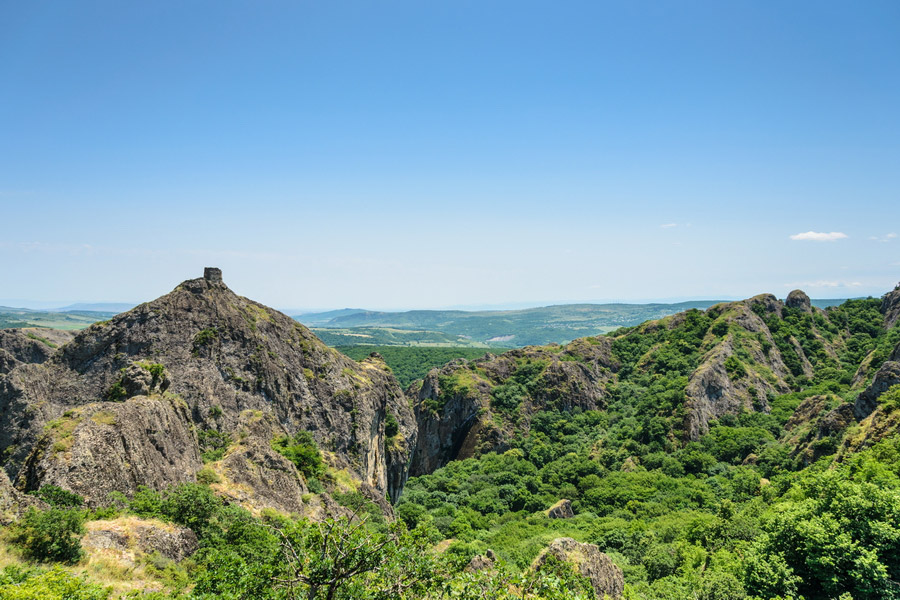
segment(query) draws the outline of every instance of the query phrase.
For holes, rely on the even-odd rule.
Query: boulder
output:
[[[574,514],[571,501],[567,499],[561,499],[547,511],[547,517],[555,519],[566,519],[573,518]]]
[[[807,294],[800,290],[793,290],[788,295],[785,303],[788,307],[801,310],[808,313],[812,312],[811,301]]]
[[[90,554],[99,554],[107,556],[129,567],[138,564],[140,555],[157,554],[167,559],[178,562],[193,554],[199,546],[197,537],[192,530],[153,520],[147,520],[134,517],[123,517],[111,520],[94,521],[87,523],[87,531],[81,541],[82,547]]]
[[[595,545],[578,542],[571,538],[557,538],[544,550],[539,554],[532,565],[532,569],[539,571],[544,564],[548,561],[548,557],[552,556],[561,561],[572,565],[576,572],[585,577],[590,581],[597,599],[602,600],[608,595],[613,600],[621,599],[624,588],[624,578],[623,571],[613,563],[611,559]]]

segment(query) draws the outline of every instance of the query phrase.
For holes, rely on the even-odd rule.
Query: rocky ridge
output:
[[[271,437],[305,431],[311,432],[333,470],[345,470],[378,496],[397,497],[406,479],[409,451],[415,441],[415,420],[400,389],[384,364],[376,360],[358,363],[323,345],[308,329],[283,314],[233,293],[223,282],[219,269],[207,269],[204,277],[183,282],[173,292],[85,330],[41,362],[16,364],[0,382],[0,452],[4,468],[19,489],[30,490],[50,482],[83,495],[90,501],[102,501],[110,489],[131,493],[141,484],[157,488],[194,479],[201,466],[203,432],[211,431],[230,440],[224,467],[249,495],[271,499],[270,505],[295,509],[305,487],[298,477],[289,501],[260,484],[271,479],[251,472],[255,467],[294,474],[270,447]],[[247,423],[258,416],[268,427],[247,428]],[[386,437],[385,423],[390,414],[396,430]]]

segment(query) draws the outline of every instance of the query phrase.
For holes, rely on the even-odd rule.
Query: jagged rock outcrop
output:
[[[879,397],[891,387],[900,384],[900,362],[892,361],[886,361],[877,372],[871,384],[862,392],[858,396],[855,403],[853,412],[857,419],[861,420],[867,417],[877,408]]]
[[[70,409],[60,417],[47,423],[45,432],[34,447],[17,478],[18,487],[33,490],[50,483],[81,495],[93,503],[104,501],[110,492],[117,491],[130,495],[142,484],[159,490],[174,483],[193,482],[202,464],[195,434],[190,428],[189,413],[185,402],[175,397],[158,397],[136,396],[124,402],[93,403]]]
[[[807,294],[800,290],[793,290],[788,295],[785,302],[786,306],[803,311],[808,313],[812,312],[812,308],[810,299]]]
[[[46,504],[41,500],[34,496],[24,494],[14,488],[4,470],[0,469],[0,525],[6,525],[16,520],[20,515],[26,511],[28,507],[46,508]]]
[[[548,409],[570,410],[577,407],[583,410],[603,409],[606,405],[606,386],[618,365],[611,352],[611,338],[581,338],[566,346],[529,347],[510,351],[498,356],[489,354],[474,361],[456,360],[441,368],[430,371],[422,381],[414,383],[406,393],[414,404],[418,433],[409,473],[413,476],[429,473],[456,459],[461,459],[492,451],[504,451],[516,428],[505,419],[495,420],[494,414],[515,414],[519,419],[520,434],[528,430],[531,416],[538,411]]]
[[[131,517],[123,517],[119,519],[92,521],[87,524],[87,531],[81,541],[83,549],[89,554],[100,552],[126,567],[132,567],[139,563],[141,555],[157,554],[167,559],[178,562],[193,554],[199,546],[197,537],[192,530],[159,521],[142,519]]]
[[[709,421],[730,414],[737,414],[745,410],[768,410],[768,395],[785,393],[791,390],[787,380],[790,376],[772,335],[759,313],[780,316],[784,307],[773,296],[766,294],[745,301],[713,306],[707,313],[715,317],[726,333],[704,356],[700,365],[690,376],[685,392],[687,413],[685,421],[685,431],[689,439],[696,440],[707,431]],[[733,326],[739,328],[740,336],[728,330]]]
[[[547,510],[547,517],[555,519],[569,519],[574,517],[574,513],[571,501],[567,499],[562,499],[554,504],[551,508]]]
[[[893,291],[889,292],[883,298],[881,307],[881,311],[885,316],[885,324],[887,328],[893,327],[900,319],[900,283]]]
[[[22,364],[39,364],[47,361],[56,351],[59,346],[71,340],[74,334],[70,332],[49,329],[31,328],[22,328],[20,329],[0,329],[0,375],[10,372],[14,368]]]
[[[477,555],[473,557],[464,569],[466,572],[473,573],[483,571],[488,571],[493,569],[497,560],[496,556],[492,550],[488,549],[485,555]]]
[[[613,600],[621,599],[624,589],[624,577],[622,569],[615,565],[610,558],[595,545],[578,542],[571,538],[556,538],[546,549],[541,552],[532,564],[532,569],[539,571],[551,556],[563,562],[571,564],[576,572],[590,580],[597,600],[603,600],[607,595]]]
[[[838,450],[839,441],[849,426],[855,423],[853,403],[844,403],[839,397],[831,395],[815,395],[804,399],[797,407],[784,427],[785,433],[781,441],[791,448],[791,455],[804,464],[811,464],[823,456],[832,454]]]
[[[416,420],[393,376],[382,361],[374,359],[358,363],[325,346],[307,328],[283,314],[233,293],[222,281],[220,271],[212,269],[202,278],[185,281],[169,294],[84,330],[41,364],[20,364],[0,380],[0,451],[7,473],[25,490],[52,482],[99,501],[108,490],[130,491],[138,485],[162,486],[192,479],[201,466],[198,435],[209,429],[227,435],[240,428],[245,410],[271,416],[280,434],[291,434],[309,430],[333,468],[344,469],[382,495],[396,498],[405,481],[410,450],[415,442]],[[271,439],[259,439],[256,445],[247,442],[245,451],[262,458]],[[60,418],[70,430],[64,440],[58,439]],[[385,436],[385,422],[393,422],[392,436]],[[286,506],[284,498],[275,495],[272,502]],[[262,487],[253,491],[265,495],[273,491]]]

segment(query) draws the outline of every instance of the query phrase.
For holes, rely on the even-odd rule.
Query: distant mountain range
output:
[[[401,312],[386,312],[347,308],[324,312],[295,315],[295,319],[312,328],[321,339],[334,346],[363,344],[382,345],[398,345],[500,347],[518,347],[551,343],[565,343],[577,338],[607,333],[621,327],[637,325],[648,320],[657,319],[693,308],[706,309],[723,301],[715,300],[701,300],[675,303],[628,304],[624,303],[594,304],[569,304],[514,310],[476,311],[448,310],[416,310]],[[820,308],[841,304],[845,299],[812,300],[813,305]]]

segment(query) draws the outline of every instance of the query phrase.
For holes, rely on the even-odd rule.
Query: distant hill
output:
[[[85,328],[94,323],[109,319],[119,313],[111,311],[100,311],[74,310],[65,312],[36,310],[24,308],[0,307],[0,329],[27,327],[37,327],[67,330],[77,330]]]
[[[110,302],[106,303],[76,303],[55,309],[58,312],[101,312],[117,314],[134,308],[135,304],[129,303],[115,303]]]
[[[367,343],[389,345],[396,344],[387,338],[399,336],[398,331],[422,331],[424,336],[404,335],[401,345],[495,346],[516,347],[554,343],[565,343],[579,337],[602,334],[624,326],[631,326],[693,308],[705,309],[719,302],[711,300],[663,304],[572,304],[503,311],[418,310],[402,312],[384,312],[355,309],[300,315],[294,318],[313,328],[326,343],[338,345]],[[436,334],[454,336],[442,343]],[[389,335],[380,329],[393,330]]]
[[[706,309],[721,302],[715,299],[674,303],[629,304],[625,303],[591,304],[567,304],[515,310],[470,311],[456,310],[417,310],[401,312],[387,312],[351,309],[296,315],[295,319],[312,328],[327,344],[337,346],[358,344],[487,347],[520,347],[553,343],[567,343],[577,338],[607,333],[621,327],[629,327],[691,309]],[[812,305],[822,309],[841,304],[843,299],[811,300]]]

